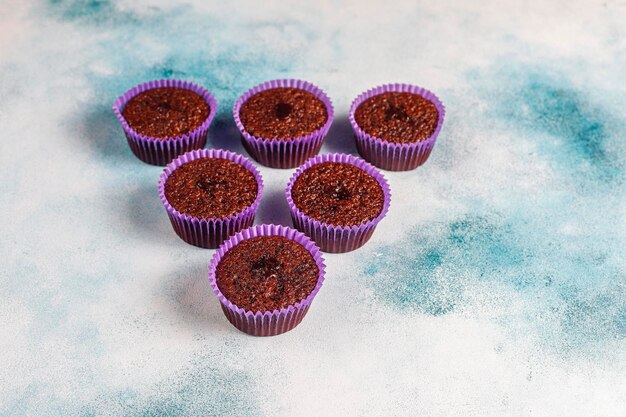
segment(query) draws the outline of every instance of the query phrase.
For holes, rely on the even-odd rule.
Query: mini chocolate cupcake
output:
[[[301,322],[324,280],[324,261],[320,250],[307,236],[293,229],[277,225],[262,225],[246,229],[227,240],[214,255],[209,266],[209,283],[220,302],[224,313],[230,322],[241,331],[256,336],[268,336],[277,335],[291,330]]]
[[[443,124],[445,108],[438,98],[431,92],[420,87],[404,84],[388,84],[370,90],[357,97],[351,105],[349,118],[355,133],[358,151],[365,159],[380,168],[395,171],[411,170],[425,163],[431,152]]]
[[[263,183],[260,173],[249,159],[230,151],[201,149],[187,152],[169,164],[161,175],[158,188],[161,201],[165,207],[175,232],[186,242],[199,247],[208,248],[216,248],[226,239],[241,230],[252,225],[263,191]]]
[[[387,213],[391,197],[388,184],[382,174],[374,167],[365,161],[355,156],[343,154],[327,154],[311,158],[302,165],[291,178],[285,192],[294,226],[313,239],[322,250],[328,252],[346,252],[359,248],[369,240],[378,224]]]
[[[319,87],[305,81],[288,79],[269,81],[256,86],[245,93],[236,101],[233,111],[235,121],[241,133],[243,145],[253,158],[264,165],[275,168],[293,168],[301,164],[308,158],[317,154],[333,120],[334,112],[330,99]]]
[[[131,149],[138,158],[147,163],[155,165],[165,165],[183,153],[191,150],[203,148],[206,142],[209,126],[217,111],[217,102],[210,92],[204,88],[191,82],[175,80],[157,80],[136,86],[117,99],[113,105],[113,109],[121,124]]]

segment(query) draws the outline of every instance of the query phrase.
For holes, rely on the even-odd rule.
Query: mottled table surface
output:
[[[626,409],[626,5],[625,1],[492,1],[312,2],[195,2],[78,0],[31,1],[5,0],[0,5],[0,236],[0,415],[62,416],[79,415],[354,416],[623,416]],[[233,101],[249,87],[272,78],[302,78],[320,85],[334,101],[337,116],[321,152],[357,153],[346,114],[350,103],[361,91],[386,82],[413,82],[435,91],[447,107],[446,122],[429,162],[413,172],[385,173],[393,190],[392,208],[367,246],[346,255],[327,255],[328,277],[301,326],[275,338],[256,338],[240,333],[226,321],[205,277],[211,252],[186,245],[173,232],[155,189],[161,168],[143,164],[132,155],[110,107],[117,96],[139,82],[165,77],[192,80],[215,93],[220,107],[206,146],[243,151],[231,114]],[[290,223],[282,192],[292,171],[261,168],[267,188],[256,222]]]

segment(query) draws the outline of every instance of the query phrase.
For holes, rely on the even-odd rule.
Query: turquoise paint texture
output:
[[[13,2],[0,12],[1,36],[0,119],[6,138],[1,141],[0,294],[0,414],[65,416],[252,415],[482,415],[620,415],[626,398],[614,389],[626,370],[625,182],[623,64],[623,8],[612,3],[572,15],[547,1],[520,11],[506,2],[484,9],[478,2],[390,3],[381,9],[367,2],[318,2],[313,6],[257,2],[244,7],[222,2],[53,1]],[[334,100],[337,118],[322,152],[341,149],[356,153],[346,115],[351,100],[363,90],[385,82],[413,82],[433,89],[445,102],[448,115],[438,144],[426,165],[410,173],[387,173],[393,196],[391,210],[368,245],[353,253],[328,256],[328,279],[305,320],[294,332],[272,339],[250,338],[236,331],[225,319],[205,279],[210,252],[190,247],[175,237],[155,190],[161,168],[144,165],[131,154],[111,107],[115,98],[138,83],[159,78],[181,78],[202,84],[214,93],[220,106],[206,146],[244,152],[231,113],[235,98],[257,83],[283,77],[305,78],[322,86]],[[281,194],[292,171],[261,168],[269,195],[257,217],[289,220]],[[558,28],[550,18],[569,23],[566,39],[549,31],[535,38],[536,27]]]
[[[506,127],[519,137],[519,143],[530,142],[536,147],[536,154],[565,180],[532,196],[513,188],[501,190],[505,207],[495,208],[489,200],[467,200],[469,210],[460,216],[413,228],[399,244],[387,245],[378,249],[382,255],[367,262],[363,270],[379,298],[397,308],[414,310],[436,316],[460,310],[472,310],[486,297],[505,304],[510,290],[524,304],[514,317],[505,306],[495,318],[506,328],[527,333],[529,328],[546,344],[563,353],[592,346],[602,348],[605,342],[624,339],[624,311],[626,307],[626,273],[622,261],[624,251],[623,207],[626,196],[624,185],[624,162],[617,153],[611,151],[612,144],[623,139],[626,132],[623,120],[613,114],[613,110],[585,97],[586,93],[567,81],[567,76],[556,77],[552,68],[513,62],[501,64],[479,71],[470,71],[468,78],[476,90],[488,103],[485,113],[492,123]],[[575,236],[565,234],[560,230],[565,224],[576,224],[585,231]],[[516,148],[510,150],[523,158],[522,147]],[[528,167],[528,175],[533,175],[533,167]]]
[[[237,40],[235,36],[224,41],[223,33],[235,34],[237,29],[222,19],[199,15],[182,6],[166,11],[152,10],[143,16],[121,10],[112,1],[51,1],[47,8],[36,12],[49,14],[56,21],[82,28],[95,27],[110,34],[104,39],[91,42],[88,54],[115,69],[113,74],[100,74],[85,70],[86,90],[93,92],[91,101],[71,114],[64,124],[70,144],[88,152],[105,173],[99,178],[100,186],[109,196],[97,202],[100,213],[125,211],[134,227],[117,229],[126,237],[141,234],[159,225],[163,219],[163,208],[156,199],[156,175],[161,169],[143,166],[130,154],[111,106],[116,97],[140,82],[163,78],[187,79],[208,86],[218,99],[219,113],[211,128],[209,145],[242,151],[231,114],[234,101],[241,92],[266,79],[288,74],[290,62],[279,53],[272,55]],[[207,355],[200,351],[191,361],[191,365],[169,381],[153,385],[150,395],[136,393],[132,388],[120,392],[104,390],[89,405],[57,396],[53,386],[33,381],[25,391],[0,408],[2,415],[101,415],[103,410],[115,410],[122,415],[150,416],[171,415],[204,415],[227,416],[262,415],[255,398],[255,390],[247,373],[226,367],[210,368],[201,361]],[[32,304],[30,312],[36,319],[27,336],[33,340],[41,340],[63,333],[69,342],[78,347],[85,361],[106,356],[98,329],[89,319],[76,323],[74,318],[110,284],[124,276],[129,265],[123,254],[113,254],[105,263],[106,267],[92,270],[66,263],[62,275],[63,291],[45,286],[46,277],[37,264],[26,258],[9,259],[6,269],[20,273],[11,275],[4,284],[5,294]],[[33,211],[33,219],[45,219],[50,212],[80,218],[82,199],[65,196]],[[138,38],[157,43],[164,52],[161,58],[149,65],[136,59],[140,45],[132,43]],[[76,256],[81,252],[102,253],[103,245],[96,243],[86,247],[70,248]],[[23,231],[46,228],[44,221],[35,220]],[[91,216],[91,227],[97,234],[102,222]],[[88,384],[100,384],[96,375],[86,375]]]
[[[548,61],[544,67],[534,64],[530,65],[512,61],[484,72],[470,71],[470,78],[485,98],[489,101],[490,113],[504,124],[536,142],[539,152],[570,175],[581,175],[580,182],[584,184],[586,175],[591,180],[624,182],[625,162],[608,148],[626,133],[623,118],[613,108],[597,103],[584,86],[574,84],[563,70],[555,70]],[[497,83],[489,82],[495,78]]]

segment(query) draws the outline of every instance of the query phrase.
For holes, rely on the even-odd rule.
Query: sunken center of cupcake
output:
[[[402,92],[386,92],[369,98],[359,105],[355,112],[355,121],[363,131],[373,136],[392,143],[411,143],[418,142],[428,139],[435,132],[439,118],[439,113],[434,103],[417,94]]]
[[[239,117],[246,131],[251,135],[258,138],[273,139],[285,139],[305,136],[316,131],[324,126],[328,118],[327,109],[323,102],[313,94],[305,90],[294,88],[273,88],[254,94],[241,107]]]
[[[290,115],[293,108],[289,103],[279,102],[281,103],[276,104],[275,109],[275,114],[278,119],[283,119],[289,116]]]
[[[209,116],[210,108],[202,96],[190,90],[174,87],[162,87],[147,90],[131,98],[122,111],[122,115],[130,126],[138,133],[149,137],[160,138],[177,137],[185,135],[202,125]]]
[[[212,193],[218,191],[219,193],[219,188],[225,188],[229,184],[221,178],[216,178],[206,175],[202,175],[196,182],[196,187],[203,191],[208,193]]]
[[[243,241],[228,251],[219,262],[216,269],[216,279],[218,287],[224,296],[235,305],[248,311],[261,312],[277,310],[293,305],[309,296],[316,286],[319,276],[319,269],[313,257],[305,247],[294,241],[281,236],[259,236]]]
[[[342,184],[335,185],[330,185],[326,187],[326,191],[329,198],[337,200],[337,201],[348,200],[352,197],[352,192],[348,189]]]
[[[340,226],[347,226],[358,225],[378,217],[382,211],[384,204],[384,197],[383,190],[379,182],[371,175],[351,164],[336,162],[324,162],[312,166],[301,173],[294,183],[291,193],[295,206],[306,215],[324,223]]]
[[[189,162],[175,169],[166,180],[165,187],[165,196],[169,203],[178,211],[193,217],[207,219],[228,217],[238,213],[253,204],[257,196],[258,186],[253,174],[240,164],[222,158],[201,158]]]

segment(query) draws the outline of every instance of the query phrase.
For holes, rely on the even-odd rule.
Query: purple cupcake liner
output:
[[[238,233],[225,242],[214,255],[209,265],[208,277],[210,285],[221,304],[223,312],[229,321],[238,329],[248,334],[256,336],[274,336],[289,331],[298,325],[306,314],[311,303],[323,284],[325,275],[325,264],[320,250],[311,239],[296,230],[280,225],[270,225],[266,224],[248,228]],[[222,293],[217,285],[216,274],[216,269],[223,256],[231,249],[242,241],[259,236],[272,236],[274,235],[283,236],[300,244],[306,248],[313,257],[319,269],[319,277],[316,285],[312,292],[304,299],[293,305],[277,310],[262,312],[248,311],[230,302]]]
[[[199,85],[186,81],[163,79],[141,84],[131,89],[118,98],[113,105],[113,110],[121,124],[131,150],[139,159],[149,164],[163,166],[169,163],[180,155],[191,150],[203,148],[206,143],[209,127],[217,111],[217,103],[213,95],[206,89]],[[159,138],[151,137],[140,134],[131,127],[121,113],[129,100],[144,91],[161,87],[174,87],[188,89],[202,96],[210,108],[209,114],[204,123],[192,131],[182,136],[177,137]]]
[[[392,171],[403,171],[415,169],[426,162],[435,144],[438,135],[442,127],[445,114],[445,107],[434,93],[421,87],[407,84],[387,84],[367,91],[358,96],[353,102],[349,111],[349,119],[355,133],[357,148],[361,156],[368,161],[380,168]],[[372,97],[386,92],[407,92],[419,95],[430,101],[436,106],[439,116],[437,126],[433,134],[424,141],[400,144],[385,141],[377,137],[369,135],[358,126],[355,119],[355,113],[360,104]]]
[[[314,240],[319,247],[325,252],[340,253],[352,251],[364,245],[371,237],[377,225],[385,216],[389,208],[391,197],[389,185],[383,175],[374,166],[355,156],[344,154],[323,154],[307,160],[292,176],[285,191],[293,223],[296,228]],[[314,165],[325,162],[332,162],[349,163],[361,169],[375,178],[382,187],[384,198],[384,204],[380,214],[374,219],[355,226],[341,226],[324,223],[310,217],[297,208],[292,198],[291,191],[298,177],[306,170]]]
[[[241,134],[243,145],[250,155],[261,164],[274,168],[294,168],[300,165],[308,158],[316,155],[319,151],[332,123],[334,115],[334,110],[330,99],[322,89],[306,81],[293,79],[280,79],[262,83],[245,92],[235,103],[233,110],[234,119]],[[308,135],[294,138],[275,139],[259,138],[253,136],[246,131],[240,119],[239,113],[242,106],[249,98],[258,93],[269,89],[286,87],[297,88],[311,93],[323,102],[327,110],[327,121],[320,129]]]
[[[175,233],[186,242],[192,245],[204,248],[216,248],[231,236],[243,229],[252,226],[263,192],[263,181],[260,173],[251,161],[246,157],[230,151],[209,149],[200,149],[185,153],[167,165],[160,177],[158,186],[159,196],[167,212]],[[217,158],[226,159],[241,165],[253,174],[257,183],[257,197],[252,204],[240,212],[226,218],[208,219],[201,219],[179,212],[169,203],[165,195],[165,185],[168,178],[177,168],[189,162],[201,158]]]

